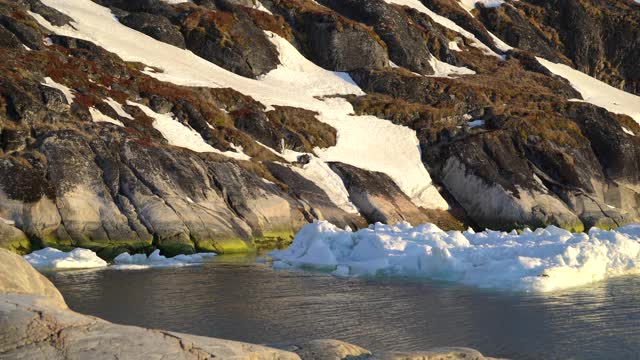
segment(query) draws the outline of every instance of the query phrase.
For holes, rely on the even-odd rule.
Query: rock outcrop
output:
[[[235,252],[262,246],[285,246],[304,223],[325,219],[343,226],[360,227],[376,221],[434,222],[443,228],[470,226],[510,229],[555,224],[575,231],[595,226],[614,227],[640,220],[637,201],[640,190],[640,125],[630,117],[612,113],[587,103],[571,101],[582,96],[565,80],[550,73],[533,55],[569,64],[615,86],[637,93],[638,5],[628,0],[507,1],[503,6],[466,11],[456,1],[440,0],[423,3],[440,18],[423,10],[379,0],[272,0],[254,1],[202,0],[173,4],[163,1],[96,0],[107,17],[123,29],[145,33],[152,44],[182,48],[198,55],[193,62],[201,62],[243,86],[221,89],[211,77],[202,87],[179,85],[165,69],[125,60],[84,36],[70,37],[77,20],[54,7],[65,8],[54,0],[0,0],[0,195],[0,246],[22,253],[44,246],[91,248],[107,259],[123,251],[148,252],[157,248],[167,255],[200,251]],[[389,174],[369,171],[350,164],[333,164],[329,178],[343,181],[337,184],[303,176],[305,162],[293,158],[319,159],[325,149],[350,142],[338,128],[352,111],[347,105],[337,113],[322,113],[311,101],[335,101],[333,92],[289,104],[276,89],[260,101],[238,91],[252,92],[245,80],[258,87],[274,70],[291,95],[289,77],[319,91],[334,85],[307,78],[305,72],[319,72],[318,66],[334,71],[345,87],[361,87],[344,95],[357,115],[372,115],[415,130],[423,162],[441,195],[449,201],[450,211],[419,208]],[[164,120],[190,138],[179,143],[157,125]],[[293,60],[288,52],[300,51],[311,63],[282,65]],[[327,187],[337,187],[350,198],[335,200]],[[514,47],[508,51],[488,30]],[[280,46],[285,39],[292,47]]]
[[[479,360],[486,359],[479,353],[470,349],[437,349],[422,353],[389,353],[373,354],[369,351],[354,345],[334,340],[319,340],[297,345],[288,345],[278,349],[271,347],[159,330],[114,324],[97,318],[76,313],[67,307],[61,294],[50,281],[36,271],[22,257],[0,248],[0,358],[5,359],[124,359],[208,359],[305,360],[376,359],[470,359]]]
[[[554,61],[571,64],[577,69],[589,74],[614,86],[636,94],[640,94],[640,71],[637,60],[640,56],[640,15],[637,2],[627,1],[592,0],[588,1],[568,0],[540,1],[534,0],[508,2],[507,6],[489,8],[479,7],[478,12],[481,20],[487,28],[510,45],[525,50],[531,51]]]

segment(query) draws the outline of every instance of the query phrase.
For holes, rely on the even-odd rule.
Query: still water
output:
[[[422,350],[439,346],[463,346],[475,348],[487,355],[509,357],[515,359],[640,359],[640,277],[623,277],[576,290],[544,295],[510,294],[471,288],[446,283],[412,279],[344,279],[325,274],[299,271],[275,271],[249,257],[221,257],[199,267],[129,271],[108,270],[60,272],[47,274],[63,294],[72,309],[115,322],[250,342],[271,344],[296,342],[321,338],[334,338],[354,343],[372,350]]]

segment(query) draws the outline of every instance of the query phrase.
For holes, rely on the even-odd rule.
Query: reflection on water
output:
[[[202,267],[132,271],[115,271],[111,270],[53,273],[48,275],[60,289],[72,309],[119,323],[136,325],[258,343],[281,343],[323,338],[334,338],[352,342],[373,350],[422,350],[437,346],[466,346],[476,348],[486,354],[523,359],[636,359],[640,353],[640,277],[619,278],[585,288],[548,295],[507,294],[424,280],[398,279],[342,279],[319,273],[276,271],[247,257],[220,257]]]

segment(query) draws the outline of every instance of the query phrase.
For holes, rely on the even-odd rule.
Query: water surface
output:
[[[412,279],[344,279],[325,274],[297,271],[275,271],[249,257],[221,257],[201,267],[131,271],[108,270],[61,272],[47,274],[61,291],[72,309],[118,323],[142,326],[257,343],[288,343],[321,338],[333,338],[355,343],[372,350],[422,350],[439,346],[465,346],[475,348],[488,355],[518,359],[640,359],[640,277],[625,277],[595,284],[589,287],[542,296],[481,290],[447,283]]]

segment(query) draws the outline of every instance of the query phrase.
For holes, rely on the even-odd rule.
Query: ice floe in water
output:
[[[156,250],[148,256],[144,254],[138,254],[132,255],[125,253],[118,255],[114,260],[114,265],[110,266],[109,269],[122,270],[133,270],[164,267],[177,267],[192,266],[201,264],[207,259],[217,255],[214,253],[201,253],[190,255],[180,255],[170,258],[160,255],[160,250]]]
[[[546,292],[588,284],[609,277],[640,272],[640,225],[625,226],[614,231],[605,231],[594,228],[588,233],[573,233],[553,226],[533,231],[526,229],[523,233],[491,231],[477,232],[443,231],[431,223],[413,227],[407,223],[401,223],[394,226],[384,225],[379,223],[357,231],[343,230],[327,222],[318,222],[306,226],[297,234],[290,248],[271,252],[270,256],[274,259],[274,268],[309,267],[330,271],[339,276],[384,275],[416,276],[461,283],[477,287],[519,291]]]
[[[52,248],[44,248],[46,249],[37,250],[23,257],[35,268],[42,270],[65,269],[75,269],[98,268],[107,266],[107,262],[96,255],[92,250],[78,248],[68,252],[64,252],[60,250]]]
[[[121,254],[114,259],[114,264],[110,265],[91,250],[87,249],[77,248],[69,252],[65,252],[52,248],[47,248],[35,251],[23,257],[34,267],[40,270],[73,269],[104,268],[108,266],[109,269],[122,270],[134,270],[165,267],[177,267],[192,266],[202,264],[207,259],[217,255],[214,253],[201,253],[190,255],[180,255],[170,258],[160,255],[160,251],[156,250],[149,255],[141,254],[131,255],[127,253]]]

